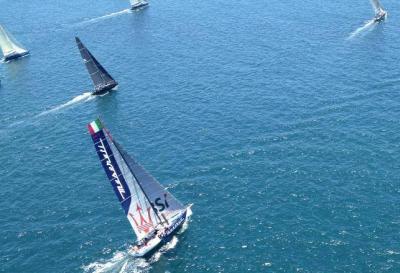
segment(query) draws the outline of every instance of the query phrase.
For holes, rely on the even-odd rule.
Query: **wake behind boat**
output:
[[[95,89],[92,93],[92,95],[102,95],[116,88],[118,84],[111,76],[96,59],[80,40],[78,37],[75,37],[78,48],[80,52],[82,58],[89,73],[94,85]]]
[[[149,5],[149,3],[147,1],[143,0],[130,0],[131,6],[131,10],[136,10],[140,9]]]
[[[384,9],[379,0],[371,0],[371,3],[375,12],[375,15],[373,21],[378,23],[384,21],[387,17],[387,13]]]
[[[4,56],[3,61],[6,62],[13,60],[29,55],[29,51],[25,49],[22,45],[19,44],[13,36],[9,33],[8,33],[4,27],[0,25],[0,46],[2,50],[3,56]]]
[[[89,124],[88,128],[103,167],[115,192],[137,238],[137,242],[130,252],[134,257],[148,257],[164,244],[171,240],[172,236],[178,232],[191,215],[191,205],[187,206],[183,205],[138,163],[123,150],[122,146],[114,140],[102,124],[98,118]]]

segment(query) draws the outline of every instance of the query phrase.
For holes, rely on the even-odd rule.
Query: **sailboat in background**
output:
[[[147,1],[143,0],[130,0],[131,6],[131,10],[137,10],[143,7],[145,7],[149,5],[149,3]]]
[[[96,59],[85,46],[78,37],[75,37],[76,41],[78,47],[83,60],[89,73],[94,85],[95,89],[92,93],[92,95],[102,95],[116,88],[118,84],[111,76]]]
[[[375,16],[373,20],[375,22],[379,22],[384,21],[387,17],[387,13],[384,9],[379,0],[370,0],[375,12]]]
[[[0,25],[0,46],[2,50],[3,56],[4,56],[3,61],[6,62],[20,58],[29,54],[29,51],[27,50],[16,41],[10,33],[8,33],[4,27]]]
[[[122,147],[109,133],[104,127],[100,120],[98,119],[87,125],[95,146],[99,158],[113,188],[137,238],[137,243],[129,253],[136,257],[148,257],[164,244],[171,240],[173,236],[191,216],[191,205],[187,206],[183,205],[138,163],[124,151]]]

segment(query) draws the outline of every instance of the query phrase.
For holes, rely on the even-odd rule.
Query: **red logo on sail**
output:
[[[149,232],[151,227],[153,227],[153,223],[151,217],[150,210],[151,212],[151,207],[147,208],[147,215],[148,219],[145,219],[145,218],[142,213],[142,208],[137,203],[137,208],[136,210],[139,214],[139,220],[135,219],[134,215],[130,213],[129,214],[135,223],[135,224],[139,231],[140,232],[148,233]]]

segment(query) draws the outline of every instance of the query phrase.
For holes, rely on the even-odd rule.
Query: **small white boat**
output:
[[[384,21],[387,17],[387,13],[384,9],[379,0],[371,0],[371,3],[375,12],[375,15],[373,21],[378,23]]]
[[[149,5],[149,3],[147,1],[143,0],[130,0],[131,6],[131,10],[137,10],[145,7]]]
[[[380,11],[380,12],[376,14],[373,20],[375,21],[373,22],[379,22],[384,21],[387,17],[387,12],[383,10]]]
[[[9,33],[8,33],[4,27],[0,25],[0,46],[4,57],[2,61],[6,62],[20,58],[28,55],[29,51],[25,49],[22,45],[19,44],[13,36]]]
[[[134,257],[148,257],[164,244],[171,240],[174,234],[178,232],[191,215],[191,205],[185,207],[138,163],[124,151],[122,147],[108,132],[103,126],[100,120],[98,119],[89,124],[88,128],[103,167],[113,187],[116,194],[137,238],[137,242],[130,252]]]

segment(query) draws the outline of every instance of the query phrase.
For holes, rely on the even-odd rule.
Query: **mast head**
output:
[[[88,129],[91,135],[95,134],[104,128],[103,124],[102,123],[98,117],[97,119],[88,124]]]

